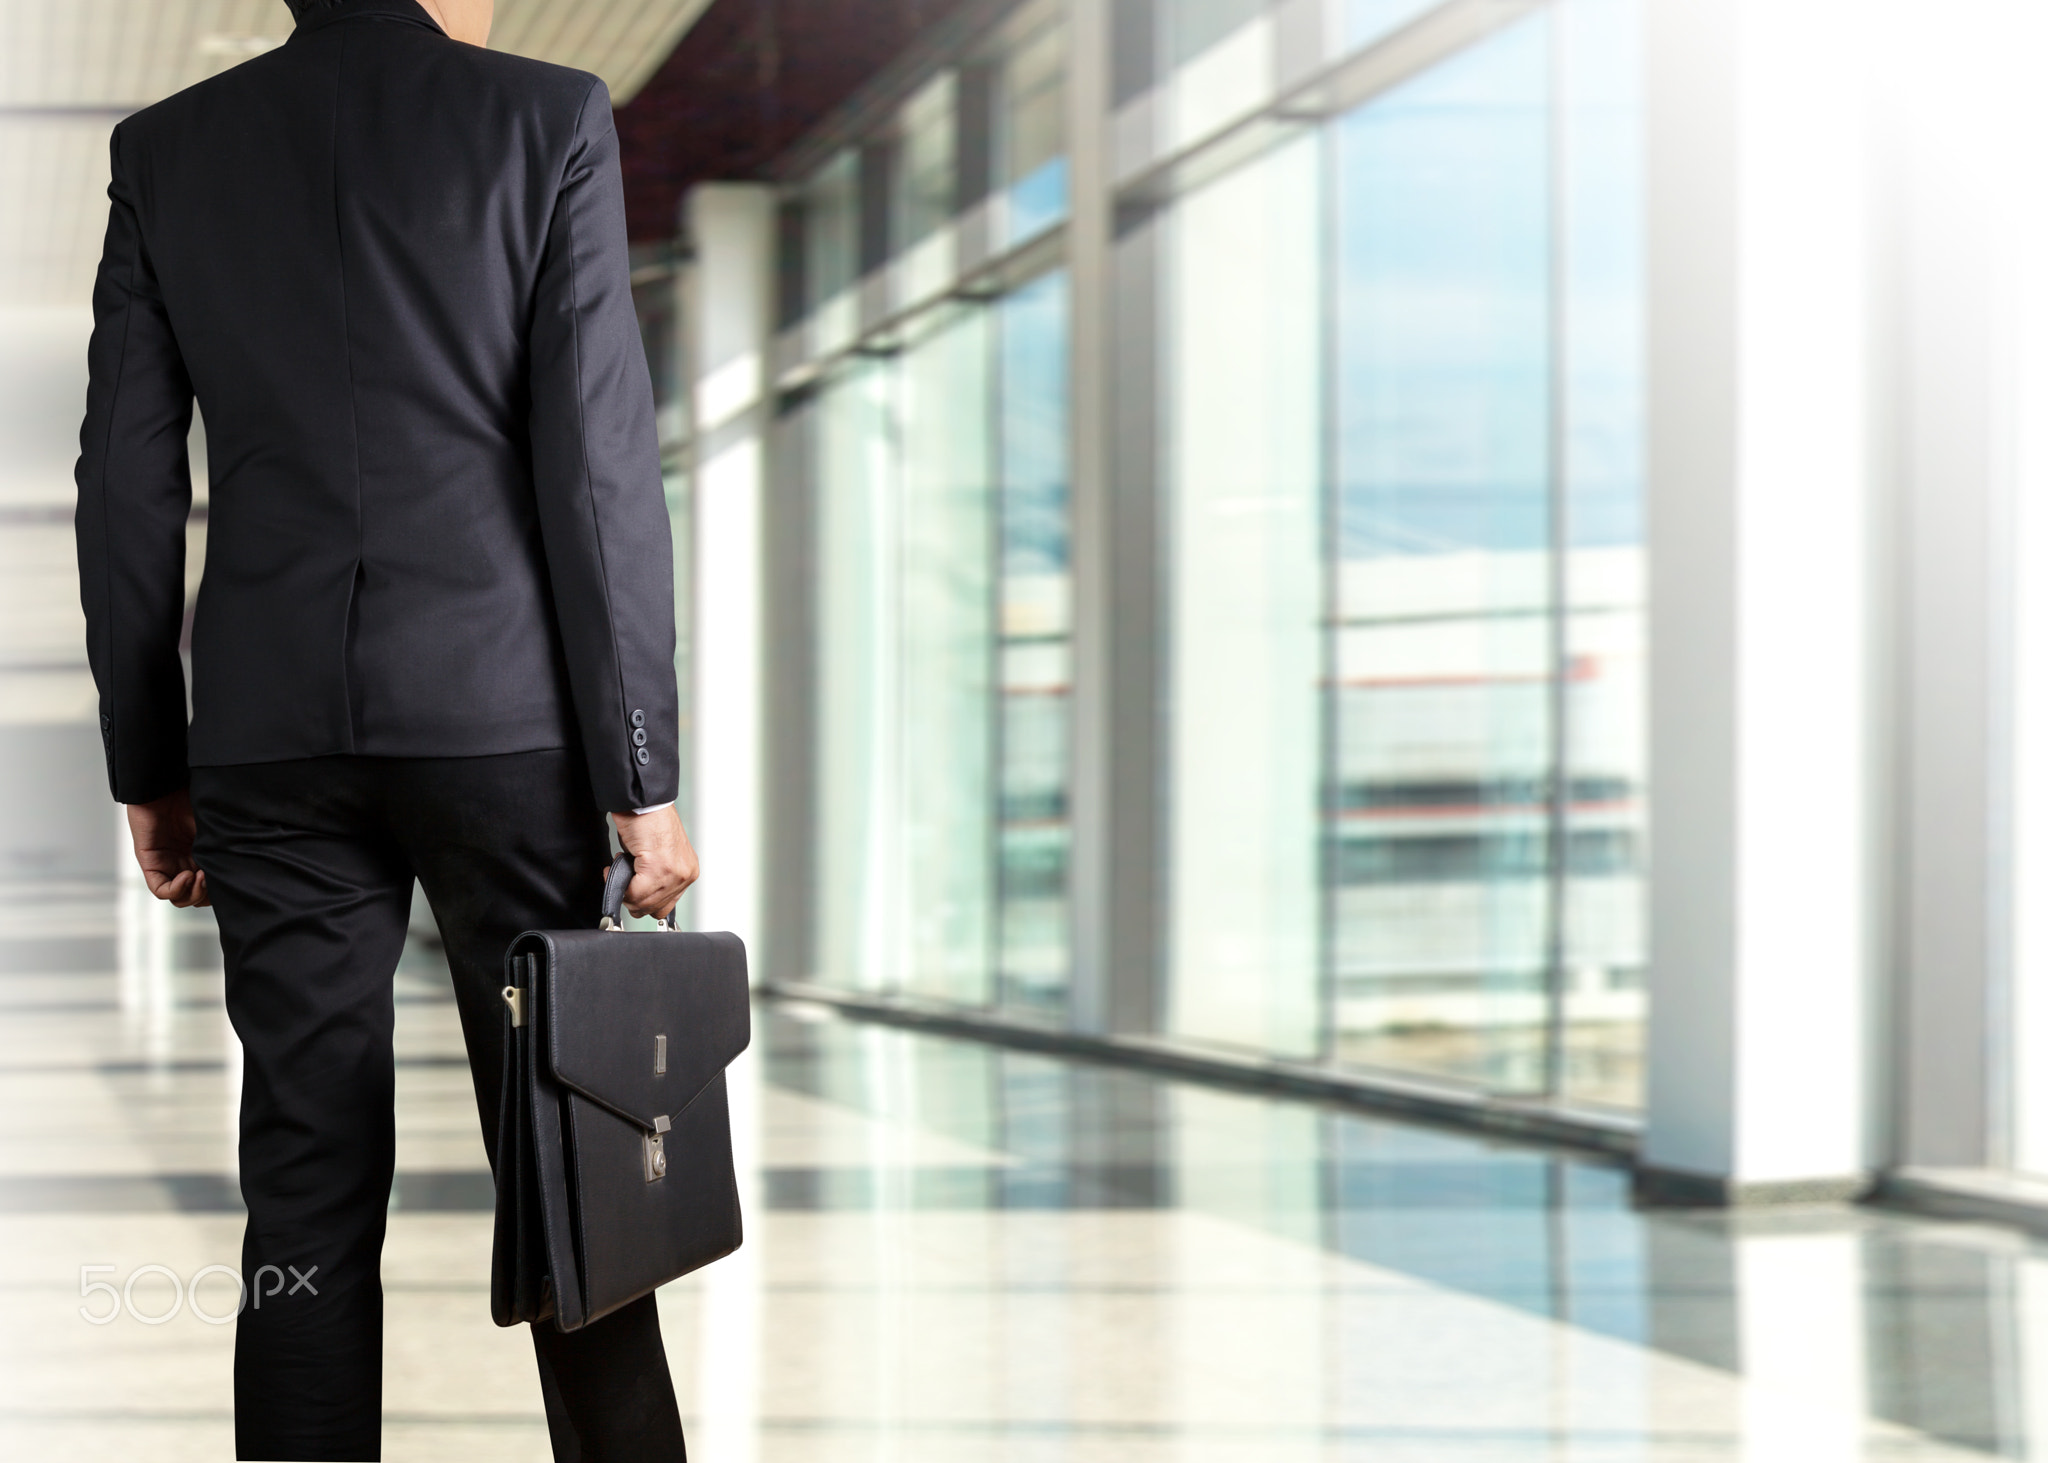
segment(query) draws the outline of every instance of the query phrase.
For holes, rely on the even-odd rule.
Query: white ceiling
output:
[[[283,0],[0,0],[0,307],[86,305],[105,219],[106,154],[109,133],[119,117],[278,44],[290,33],[291,19]],[[710,0],[498,0],[492,47],[593,71],[605,79],[617,103],[630,99],[708,4]]]
[[[158,99],[282,41],[292,28],[284,0],[0,0],[0,106],[139,106]],[[619,103],[630,98],[706,6],[709,0],[499,0],[491,46],[594,72],[604,78]]]

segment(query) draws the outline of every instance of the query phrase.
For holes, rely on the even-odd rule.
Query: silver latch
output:
[[[520,987],[508,985],[502,988],[501,994],[511,1014],[512,1025],[516,1028],[525,1026],[525,1003],[524,992]]]
[[[655,1039],[655,1051],[654,1074],[658,1076],[666,1075],[667,1067],[667,1039],[665,1034],[658,1034]]]
[[[672,933],[678,931],[672,914],[665,916],[656,916],[654,922],[654,932]],[[624,932],[628,927],[621,921],[616,921],[609,915],[602,915],[599,924],[599,930],[606,932]]]
[[[651,1183],[664,1177],[667,1170],[667,1161],[665,1151],[665,1135],[671,1129],[668,1117],[659,1115],[651,1119],[655,1130],[652,1134],[643,1132],[643,1167],[645,1180]]]

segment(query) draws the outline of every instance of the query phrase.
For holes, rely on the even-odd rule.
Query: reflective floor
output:
[[[868,1025],[807,1008],[766,1006],[733,1090],[750,1198],[750,1242],[740,1254],[662,1293],[670,1355],[698,1463],[870,1460],[1285,1463],[1289,1460],[1786,1460],[2048,1457],[2048,1343],[2048,1254],[2012,1232],[1831,1206],[1750,1216],[1631,1212],[1624,1173],[1598,1162]],[[42,881],[0,890],[0,1276],[10,1323],[0,1335],[0,1456],[44,1459],[218,1459],[231,1455],[228,1324],[233,1304],[239,1226],[231,1129],[238,1073],[209,919],[148,904],[137,889]],[[445,975],[432,943],[415,941],[398,976],[399,1166],[387,1256],[386,1458],[522,1460],[548,1456],[529,1345],[487,1318],[488,1189]]]

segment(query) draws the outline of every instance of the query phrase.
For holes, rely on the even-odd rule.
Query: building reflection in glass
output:
[[[1120,307],[1106,413],[1124,442],[1150,442],[1109,484],[1125,523],[1149,516],[1159,577],[1147,681],[1157,739],[1154,825],[1117,846],[1149,840],[1160,893],[1147,970],[1109,969],[1101,980],[1147,982],[1148,1033],[1246,1053],[1419,1075],[1485,1091],[1639,1106],[1643,949],[1640,131],[1635,0],[1564,0],[1466,39],[1341,109],[1243,130],[1274,98],[1286,47],[1271,6],[1135,4],[1115,42],[1114,114],[1092,144],[1113,149]],[[1060,6],[1026,5],[912,81],[857,134],[820,139],[783,193],[780,477],[803,499],[806,691],[808,951],[798,978],[1060,1025],[1072,1023],[1072,439],[1067,40]],[[1339,70],[1431,7],[1378,0],[1330,16],[1321,65]],[[1142,167],[1241,133],[1261,139],[1161,181]]]

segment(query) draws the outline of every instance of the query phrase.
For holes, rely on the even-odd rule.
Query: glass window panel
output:
[[[896,183],[898,192],[895,234],[902,252],[902,296],[905,301],[924,300],[950,284],[955,269],[950,224],[956,207],[958,122],[956,115],[957,84],[954,73],[946,72],[922,88],[902,110]]]
[[[806,258],[805,277],[809,307],[813,314],[813,352],[826,353],[850,342],[855,320],[854,283],[858,270],[859,238],[858,164],[855,152],[849,148],[820,170],[805,190],[806,219],[803,233]]]
[[[1003,475],[1003,572],[1027,599],[1019,602],[1016,634],[1064,633],[1068,538],[1068,281],[1064,269],[1047,274],[1004,298],[1000,305]]]
[[[1442,0],[1344,0],[1344,38],[1348,47],[1356,47],[1379,40],[1406,23],[1439,4]]]
[[[1007,241],[1022,242],[1065,218],[1067,210],[1067,173],[1065,126],[1065,28],[1050,18],[1033,30],[1020,34],[1003,60],[1002,174],[1007,205]]]
[[[956,87],[954,74],[948,71],[921,89],[903,109],[901,153],[898,238],[912,246],[951,220],[955,200],[955,156],[957,127],[954,112]]]
[[[672,454],[681,446],[687,433],[687,394],[683,389],[681,294],[673,263],[665,252],[635,250],[634,264],[636,272],[645,264],[661,271],[654,277],[632,287],[632,296],[638,318],[644,355],[647,361],[656,417],[658,440],[664,454]]]
[[[1343,118],[1274,150],[1177,201],[1167,224],[1160,445],[1167,497],[1167,1029],[1183,1038],[1430,1073],[1508,1091],[1539,1091],[1548,1076],[1550,958],[1561,952],[1564,1095],[1628,1106],[1639,1102],[1643,867],[1640,149],[1633,0],[1563,0]],[[909,342],[846,364],[817,397],[819,976],[1059,1022],[1068,1010],[1071,609],[1068,533],[1068,284],[1061,270],[986,306],[953,306]],[[1013,244],[1065,217],[1064,36],[1052,12],[1034,10],[983,63],[999,231]],[[949,72],[913,96],[890,131],[889,230],[910,299],[950,285],[950,226],[964,183],[965,86]],[[815,351],[851,344],[859,236],[858,168],[849,150],[805,188],[801,271]],[[1160,39],[1180,87],[1201,63],[1271,28],[1258,0],[1176,7]],[[1429,7],[1406,0],[1343,0],[1347,42],[1363,44]],[[1562,229],[1564,300],[1553,301],[1552,238]],[[1570,547],[1561,576],[1550,551],[1559,531]],[[1570,51],[1551,55],[1552,14]]]
[[[898,171],[897,148],[893,137],[873,138],[858,148],[856,167],[859,223],[858,273],[862,278],[885,266],[891,255],[897,193],[893,183]]]
[[[1275,82],[1274,26],[1266,0],[1180,0],[1165,5],[1164,38],[1171,77],[1170,145],[1184,145],[1202,137],[1271,99]]]
[[[1111,0],[1111,104],[1113,112],[1141,96],[1152,87],[1158,73],[1158,38],[1160,18],[1154,13],[1159,0]]]
[[[1339,1059],[1436,1073],[1497,1089],[1532,1090],[1543,1084],[1549,947],[1548,788],[1553,751],[1550,722],[1548,54],[1540,15],[1464,52],[1335,125],[1337,525],[1330,808],[1331,942],[1335,1035]]]
[[[989,306],[947,307],[893,354],[851,361],[823,386],[816,405],[818,573],[818,978],[974,1006],[1000,999],[1022,1013],[1061,1018],[1067,994],[1067,742],[1069,651],[1066,509],[1066,281],[1054,273]]]
[[[1071,591],[1068,554],[1068,286],[1064,270],[1025,285],[998,304],[1001,503],[1000,938],[999,966],[1002,1000],[1016,1012],[1060,1021],[1067,1010],[1069,966],[1068,813],[1071,652]]]
[[[1565,917],[1563,1092],[1576,1100],[1639,1107],[1645,994],[1645,805],[1646,775],[1643,544],[1643,373],[1642,138],[1637,0],[1568,0],[1561,8],[1565,214],[1565,453],[1569,599],[1566,728],[1570,834]]]
[[[1202,54],[1260,18],[1268,8],[1267,0],[1160,0],[1166,21],[1164,29],[1171,63],[1175,67]]]
[[[909,988],[921,996],[982,1005],[990,998],[994,877],[994,807],[991,766],[995,738],[994,523],[989,422],[989,331],[987,310],[976,308],[959,314],[905,351],[901,359],[902,528],[902,774]]]
[[[1317,1046],[1317,782],[1320,736],[1319,247],[1319,138],[1302,137],[1182,199],[1171,220],[1165,454],[1171,484],[1170,829],[1169,1029],[1179,1036],[1306,1056]]]
[[[858,363],[829,385],[821,403],[819,498],[820,949],[825,976],[860,988],[895,989],[966,1004],[985,1004],[990,993],[994,851],[991,760],[994,743],[994,507],[990,484],[987,312],[975,308],[952,317],[894,358]]]
[[[897,537],[889,363],[858,358],[823,389],[818,404],[816,492],[818,555],[816,590],[819,673],[816,730],[819,787],[818,832],[817,979],[867,990],[893,987],[900,973],[902,940],[898,880],[900,823],[895,704],[900,601],[896,592]]]
[[[805,242],[805,204],[800,197],[782,199],[777,206],[776,235],[775,321],[778,330],[786,330],[801,323],[809,308],[805,278],[809,265]]]

